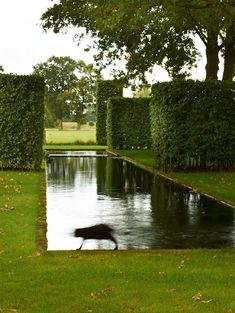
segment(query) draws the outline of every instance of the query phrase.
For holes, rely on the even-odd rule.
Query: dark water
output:
[[[87,157],[53,157],[47,165],[47,192],[48,250],[68,250],[77,249],[81,243],[81,238],[74,238],[71,234],[75,228],[85,227],[100,223],[107,223],[115,229],[115,236],[119,244],[119,249],[144,249],[167,248],[212,248],[235,247],[235,209],[217,202],[212,199],[190,191],[162,178],[142,170],[127,162],[115,158],[95,157]],[[114,245],[111,241],[99,240],[101,241],[89,240],[83,244],[83,249],[113,249]]]

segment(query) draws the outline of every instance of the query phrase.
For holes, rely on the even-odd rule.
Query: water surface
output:
[[[47,214],[48,230],[47,234],[49,250],[69,250],[77,249],[81,243],[81,239],[72,237],[72,233],[75,228],[86,227],[99,223],[107,223],[115,229],[114,235],[119,244],[119,249],[145,249],[168,248],[218,248],[235,246],[235,209],[182,187],[162,178],[145,171],[125,161],[116,158],[95,156],[95,152],[74,154],[74,152],[67,157],[52,157],[47,165]],[[99,240],[101,241],[89,240],[83,244],[83,249],[113,249],[114,245],[111,241]]]

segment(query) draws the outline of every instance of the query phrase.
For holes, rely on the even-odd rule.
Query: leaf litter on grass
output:
[[[213,299],[205,299],[202,294],[203,293],[199,292],[197,293],[191,298],[195,301],[199,301],[205,304],[207,304],[213,301]]]

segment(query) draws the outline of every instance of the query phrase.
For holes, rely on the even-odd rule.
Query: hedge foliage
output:
[[[0,168],[25,169],[40,169],[42,157],[42,152],[44,121],[44,82],[42,78],[35,76],[20,76],[8,74],[1,74],[0,77]]]
[[[156,160],[158,167],[171,170],[189,168],[226,169],[235,167],[235,83],[224,82],[220,81],[207,81],[203,82],[187,80],[189,81],[175,81],[164,83],[159,83],[153,86],[152,91],[152,100],[150,105],[151,129]]]
[[[123,86],[121,82],[117,80],[106,80],[102,81],[98,81],[97,85],[96,96],[96,119],[97,117],[96,124],[96,143],[99,145],[106,145],[107,143],[106,127],[107,109],[107,103],[109,98],[111,97],[118,96],[122,96],[123,92]]]
[[[110,148],[123,149],[132,149],[149,148],[151,144],[150,122],[149,107],[150,98],[126,98],[117,97],[113,98],[110,98],[108,102],[107,121],[107,143]]]

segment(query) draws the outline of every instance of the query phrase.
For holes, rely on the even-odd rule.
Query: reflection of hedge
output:
[[[178,168],[230,168],[235,166],[235,95],[232,89],[235,89],[235,84],[218,81],[208,81],[204,82],[196,81],[175,81],[166,83],[159,83],[153,86],[152,92],[153,96],[150,107],[151,115],[151,124],[153,144],[158,167],[171,169]]]
[[[0,168],[7,168],[30,169],[39,169],[41,165],[42,155],[43,133],[44,107],[44,82],[40,77],[32,76],[21,76],[1,74],[0,77]]]
[[[149,98],[126,98],[116,97],[114,98],[110,98],[108,102],[107,123],[107,142],[109,147],[126,149],[147,148],[151,146],[150,124],[149,109]]]
[[[110,97],[117,96],[122,96],[123,91],[122,84],[118,81],[104,80],[106,81],[99,81],[97,84],[97,89],[96,102],[97,100],[96,109],[96,143],[100,145],[106,145],[107,141],[106,136],[106,124],[107,106],[107,102]]]

